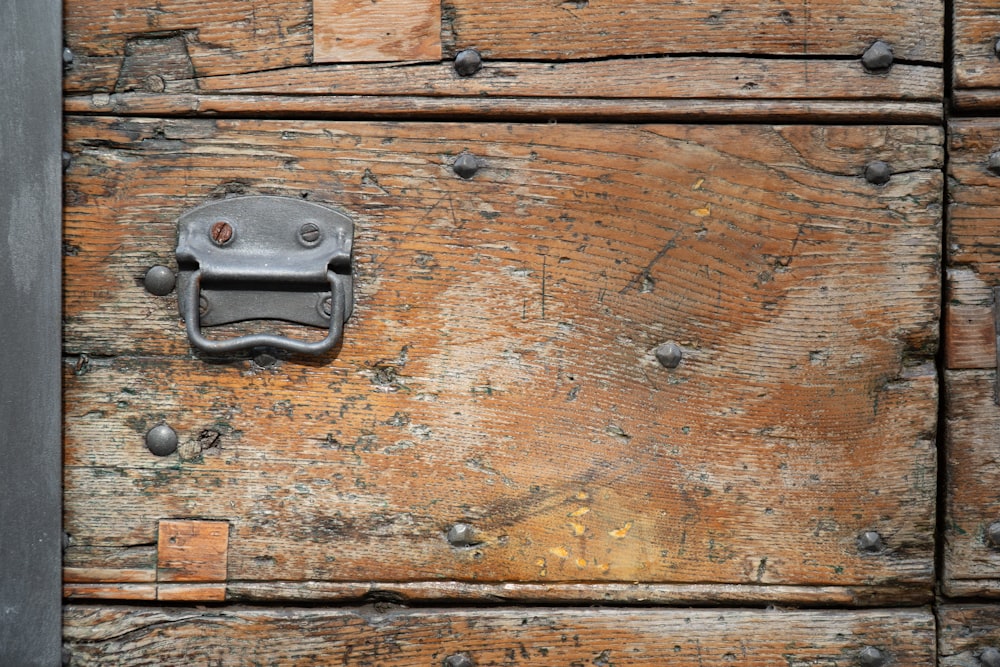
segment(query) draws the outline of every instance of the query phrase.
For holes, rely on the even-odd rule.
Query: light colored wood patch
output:
[[[226,600],[226,584],[161,584],[157,586],[157,599],[163,601],[213,601],[220,602]]]
[[[159,582],[202,582],[225,581],[227,572],[228,537],[229,523],[222,521],[183,521],[165,520],[159,522],[158,553],[158,569],[157,578]]]
[[[313,61],[317,63],[336,62],[432,61],[442,59],[440,0],[313,0],[314,24],[314,46]]]

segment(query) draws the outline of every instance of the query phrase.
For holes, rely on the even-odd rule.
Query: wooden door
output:
[[[421,665],[796,663],[925,665],[934,661],[937,371],[945,138],[942,122],[941,7],[748,4],[721,12],[705,3],[413,4],[385,10],[342,2],[169,2],[147,7],[121,2],[69,2],[65,198],[65,632],[70,664],[417,664]],[[353,311],[337,349],[316,358],[262,349],[218,358],[194,351],[180,321],[176,294],[153,296],[143,282],[150,266],[176,268],[178,218],[201,204],[264,195],[335,207],[353,220]],[[296,337],[323,336],[302,326],[257,322],[249,327]],[[150,452],[147,435],[158,426],[172,429],[177,446]]]

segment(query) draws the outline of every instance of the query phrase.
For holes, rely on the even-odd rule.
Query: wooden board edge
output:
[[[941,583],[941,592],[946,598],[957,600],[978,598],[979,599],[1000,599],[1000,579],[977,579],[971,580],[950,578],[946,576]]]
[[[350,118],[371,118],[456,121],[493,119],[535,121],[557,120],[590,122],[612,120],[634,122],[747,122],[762,123],[807,122],[813,123],[944,124],[943,105],[937,102],[766,100],[697,99],[674,100],[579,98],[449,98],[439,97],[230,95],[121,93],[72,96],[64,98],[64,111],[68,114],[87,114],[261,117],[261,109],[268,109],[268,117],[341,119]]]

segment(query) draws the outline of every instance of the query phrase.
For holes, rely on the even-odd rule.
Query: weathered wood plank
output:
[[[541,4],[520,0],[501,4],[451,0],[442,6],[444,20],[439,37],[445,57],[452,58],[458,49],[476,46],[488,60],[550,61],[711,53],[751,57],[758,56],[857,58],[877,39],[891,44],[898,62],[942,63],[944,10],[940,0],[912,0],[907,3],[860,3],[848,6],[833,0],[815,0],[806,6],[776,6],[770,3],[745,3],[720,11],[717,5],[701,0],[680,4],[667,0],[650,0],[609,3]],[[209,78],[310,66],[314,44],[312,3],[307,0],[237,2],[233,0],[162,0],[153,7],[137,7],[133,0],[84,0],[67,4],[65,26],[66,40],[75,57],[66,77],[66,90],[73,93],[180,90],[189,89],[195,77],[206,83]],[[837,97],[824,88],[837,85],[835,70],[816,60],[810,75],[815,97]],[[895,67],[886,75],[869,77],[868,86],[892,85],[900,71]],[[633,60],[613,68],[620,76],[642,61]],[[321,5],[317,18],[323,24],[329,19]],[[392,16],[377,24],[391,31]]]
[[[937,664],[943,667],[978,667],[991,663],[979,660],[985,652],[995,661],[1000,655],[1000,605],[942,605],[938,607],[937,614],[939,629],[939,660]]]
[[[412,120],[417,119],[446,120],[560,121],[591,122],[598,120],[624,122],[751,122],[771,124],[785,122],[836,123],[886,123],[935,124],[940,122],[943,111],[940,103],[924,102],[788,100],[707,100],[703,99],[671,100],[575,98],[571,104],[560,98],[459,98],[437,97],[233,95],[116,93],[63,98],[66,113],[81,114],[215,116],[259,118],[265,108],[269,117],[346,119],[353,120],[364,118]]]
[[[995,119],[964,119],[951,122],[949,136],[949,219],[947,251],[949,266],[962,266],[971,269],[979,280],[989,285],[1000,285],[1000,263],[997,258],[1000,251],[1000,176],[989,169],[990,155],[1000,149],[1000,123]]]
[[[995,371],[980,370],[946,371],[945,432],[947,486],[944,499],[947,515],[945,537],[945,581],[1000,579],[1000,550],[991,544],[985,534],[990,523],[1000,522],[1000,500],[995,493],[1000,484],[1000,409],[994,402]]]
[[[947,293],[945,309],[945,322],[943,327],[945,364],[948,369],[996,368],[997,355],[994,294],[991,286],[979,278],[973,270],[961,267],[948,269]]]
[[[381,0],[377,2],[370,0],[313,0],[313,28],[314,35],[313,62],[437,61],[442,58],[441,33],[441,0]]]
[[[288,122],[75,119],[67,125],[73,163],[68,171],[66,321],[67,377],[66,526],[81,548],[154,543],[157,520],[186,518],[230,521],[229,578],[250,581],[645,582],[840,586],[907,584],[927,592],[932,570],[935,479],[934,449],[941,187],[942,131],[933,127],[565,126]],[[177,215],[200,202],[233,192],[285,194],[343,206],[355,219],[356,308],[337,358],[284,360],[266,370],[247,360],[211,365],[190,356],[173,300],[144,293],[140,278],[150,264],[171,262]],[[181,436],[180,454],[157,460],[142,445],[146,428],[166,420]],[[685,361],[672,372],[658,366],[651,351],[668,339],[685,347]],[[458,179],[448,165],[465,148],[482,157],[483,167],[472,180]],[[871,186],[860,174],[873,158],[889,161],[897,173],[886,186]],[[456,521],[473,525],[476,545],[452,546],[445,535]],[[858,550],[858,534],[878,530],[886,548],[874,554]]]
[[[370,609],[217,609],[90,607],[68,605],[64,615],[65,642],[74,667],[109,664],[132,665],[190,664],[237,665],[255,664],[440,665],[451,655],[464,654],[477,667],[550,664],[659,666],[690,667],[736,661],[744,665],[767,667],[779,664],[821,664],[833,667],[855,667],[862,651],[870,647],[885,653],[893,665],[911,666],[934,664],[934,618],[928,610],[828,611],[581,609],[520,609],[401,611]]]
[[[1000,17],[992,0],[956,0],[953,5],[953,84],[957,92],[956,101],[960,108],[984,110],[991,107],[995,109],[1000,105],[1000,60],[997,56],[996,47],[1000,32]]]

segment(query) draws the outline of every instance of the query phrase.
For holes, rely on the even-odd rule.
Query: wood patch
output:
[[[938,324],[942,133],[937,127],[434,124],[69,118],[68,141],[74,160],[67,175],[66,384],[66,525],[80,545],[127,546],[155,541],[155,520],[198,514],[231,522],[229,576],[239,581],[726,584],[821,586],[907,586],[926,596],[932,580],[935,489],[936,345]],[[210,364],[191,355],[172,297],[151,297],[140,284],[150,264],[172,264],[178,214],[210,198],[248,192],[303,197],[341,207],[355,218],[356,309],[338,354],[317,360],[289,358],[265,369],[246,359]],[[178,454],[159,460],[142,445],[146,429],[164,420],[181,436]],[[479,155],[483,166],[472,180],[457,178],[450,165],[464,149]],[[897,172],[884,187],[869,184],[861,174],[874,158],[890,162]],[[685,348],[681,366],[665,370],[652,352],[667,339]],[[448,530],[459,521],[474,526],[469,544],[450,544]],[[859,549],[859,533],[878,530],[885,541],[875,553]]]
[[[991,544],[987,536],[987,529],[993,522],[1000,522],[1000,496],[995,492],[1000,486],[1000,408],[994,403],[996,371],[990,370],[964,370],[945,372],[946,402],[945,440],[948,482],[944,499],[947,515],[945,526],[945,585],[959,584],[961,580],[995,580],[994,586],[983,588],[982,593],[995,596],[1000,593],[995,581],[1000,579],[1000,550]],[[982,582],[974,585],[982,588]]]
[[[170,520],[160,520],[158,532],[158,555],[157,582],[221,582],[226,580],[228,547],[229,523],[224,521]]]
[[[332,62],[433,61],[440,60],[442,54],[441,41],[441,0],[313,0],[314,34],[313,63]]]
[[[996,51],[997,40],[1000,35],[1000,18],[994,0],[955,0],[953,8],[953,82],[957,93],[956,102],[963,109],[987,110],[1000,108],[1000,63]]]
[[[1000,605],[971,604],[963,605],[948,604],[937,607],[937,614],[939,629],[939,660],[937,664],[941,667],[977,667],[981,665],[996,664],[996,659],[1000,657]],[[983,660],[985,652],[988,657]]]
[[[214,609],[69,606],[64,611],[64,642],[74,667],[114,664],[210,664],[222,667],[255,664],[305,665],[332,664],[360,667],[373,664],[414,665],[443,665],[449,656],[464,654],[468,665],[530,667],[541,665],[628,665],[632,667],[696,667],[734,663],[751,667],[772,667],[776,665],[823,665],[827,667],[855,667],[860,664],[862,651],[876,649],[894,666],[934,665],[935,659],[935,621],[929,610],[837,611],[610,609],[518,609],[395,611],[372,609]]]

